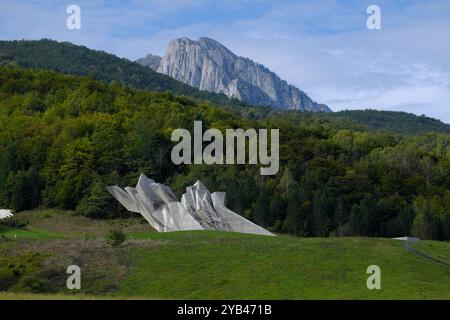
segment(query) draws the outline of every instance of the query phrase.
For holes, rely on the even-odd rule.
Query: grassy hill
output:
[[[79,299],[107,298],[121,299],[125,298],[254,299],[450,299],[450,269],[405,250],[402,243],[396,240],[375,238],[299,238],[286,236],[268,237],[234,233],[205,231],[164,233],[152,232],[147,224],[136,218],[109,220],[92,220],[65,212],[50,211],[36,212],[18,213],[12,221],[28,224],[15,230],[31,230],[43,232],[41,238],[21,236],[0,240],[0,292],[0,299],[26,299],[35,297],[41,299],[62,298]],[[82,270],[82,291],[74,293],[65,289],[66,268],[70,264],[78,264]],[[382,290],[368,290],[366,286],[366,268],[374,264],[381,267]],[[122,228],[129,238],[121,247],[113,248],[105,243],[104,236],[109,228]],[[428,241],[423,243],[425,247],[433,247],[427,253],[440,257],[449,255],[450,243]],[[46,233],[59,234],[59,238],[47,238]],[[15,276],[7,276],[11,268],[15,270]],[[0,235],[5,234],[4,229],[0,229]],[[416,249],[422,250],[419,244]]]
[[[425,241],[420,241],[412,244],[412,247],[422,253],[432,257],[450,265],[450,251],[447,242]]]
[[[202,91],[162,74],[158,73],[147,67],[142,66],[129,60],[101,51],[90,49],[84,46],[75,45],[69,42],[59,42],[46,39],[37,41],[0,41],[0,64],[15,63],[23,67],[46,69],[68,74],[93,77],[95,79],[108,82],[117,81],[135,88],[151,91],[168,91],[175,95],[188,96],[212,102],[224,106],[239,107],[247,105],[236,99],[229,99],[226,95]]]

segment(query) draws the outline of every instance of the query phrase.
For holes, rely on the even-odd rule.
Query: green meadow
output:
[[[22,227],[0,226],[0,299],[450,299],[450,268],[405,250],[402,241],[378,238],[301,238],[282,235],[271,237],[212,231],[158,233],[151,231],[147,224],[139,219],[93,220],[66,212],[51,211],[35,212],[18,213],[12,220]],[[421,241],[413,244],[414,249],[441,261],[449,261],[450,243],[435,241]],[[76,292],[68,290],[65,285],[67,277],[66,268],[72,264],[80,265],[82,272],[82,289]],[[366,272],[369,265],[378,265],[381,270],[381,290],[369,290],[365,284],[369,276]],[[127,240],[118,247],[113,247],[104,240],[109,230],[119,228],[126,234]]]

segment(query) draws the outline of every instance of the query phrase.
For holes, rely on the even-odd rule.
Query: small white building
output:
[[[418,241],[421,239],[414,237],[408,237],[407,236],[403,237],[394,238],[392,239],[403,241],[408,241],[413,242]]]

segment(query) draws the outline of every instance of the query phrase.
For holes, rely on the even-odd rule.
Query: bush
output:
[[[120,246],[126,239],[126,235],[121,230],[113,229],[112,231],[111,229],[106,238],[107,243],[114,247]]]
[[[18,285],[20,289],[26,292],[39,293],[45,292],[47,287],[47,281],[44,279],[39,278],[35,275],[34,274],[32,275],[28,275],[24,277],[20,280],[19,285]]]
[[[8,289],[9,287],[15,283],[16,277],[12,269],[8,268],[0,268],[0,291],[4,291]]]
[[[10,219],[1,220],[0,224],[6,226],[13,228],[22,228],[26,227],[29,223],[29,221],[21,220],[14,220],[14,218]]]
[[[84,197],[79,203],[75,210],[76,214],[83,215],[90,218],[94,219],[99,218],[107,218],[111,204],[111,195],[106,191],[105,186],[101,180],[97,180],[91,185],[89,194]]]
[[[44,255],[34,252],[29,252],[19,255],[7,255],[3,250],[0,254],[0,291],[8,290],[12,287],[18,285],[18,287],[26,291],[37,292],[43,288],[46,282],[35,280],[37,279],[42,279],[36,275],[45,257]]]

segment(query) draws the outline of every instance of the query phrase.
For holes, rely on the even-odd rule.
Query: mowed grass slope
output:
[[[57,234],[52,232],[40,230],[36,230],[25,228],[9,227],[11,226],[0,225],[0,235],[8,238],[15,239],[19,238],[20,239],[46,239],[59,238],[64,235]]]
[[[3,265],[0,269],[0,292],[0,299],[31,299],[34,292],[44,299],[52,297],[89,299],[93,298],[206,299],[450,299],[450,269],[405,250],[402,242],[389,239],[365,238],[300,238],[281,235],[272,237],[224,232],[202,231],[166,233],[152,232],[147,224],[138,219],[102,221],[76,216],[69,212],[46,211],[18,213],[14,218],[16,222],[27,222],[23,228],[0,227],[0,235],[7,235],[6,239],[0,239],[0,252]],[[413,244],[415,249],[441,259],[447,259],[450,251],[450,243],[431,241],[424,241]],[[82,267],[82,291],[75,293],[66,289],[65,282],[67,276],[65,268],[72,263]],[[106,243],[104,237],[109,229],[119,227],[126,232],[128,239],[121,247],[113,248]],[[381,290],[369,290],[366,286],[368,265],[378,265],[381,269]],[[2,286],[2,276],[4,281],[10,281],[10,286]],[[7,266],[9,262],[15,264],[14,271]],[[20,235],[15,239],[12,234]]]
[[[159,239],[168,240],[167,244],[150,248],[137,248],[127,253],[133,263],[128,273],[120,284],[118,294],[125,295],[158,296],[162,298],[215,299],[423,299],[450,299],[450,269],[438,265],[405,251],[401,242],[389,239],[353,238],[320,238],[302,239],[286,236],[270,237],[246,235],[220,232],[178,232],[170,234],[135,234],[136,238]],[[368,290],[366,284],[367,276],[366,270],[369,265],[377,265],[381,268],[382,278],[382,290]],[[444,244],[446,249],[450,250],[449,244]]]
[[[413,243],[412,246],[414,249],[433,258],[443,262],[450,265],[450,243],[446,242],[430,241],[419,241]]]

